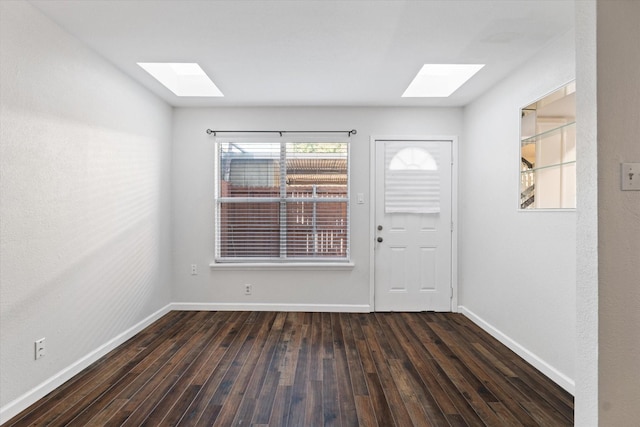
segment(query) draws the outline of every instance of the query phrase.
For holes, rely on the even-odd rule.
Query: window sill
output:
[[[315,262],[295,263],[291,262],[287,263],[243,263],[239,262],[235,263],[219,263],[213,262],[209,265],[211,269],[230,270],[304,270],[309,271],[313,270],[318,271],[331,271],[352,270],[356,265],[352,262]]]

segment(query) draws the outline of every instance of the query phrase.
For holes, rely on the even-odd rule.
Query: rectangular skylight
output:
[[[220,97],[224,96],[222,93],[197,63],[139,63],[137,64],[145,70],[171,91],[178,96],[201,97]]]
[[[452,94],[484,66],[484,64],[424,64],[419,72],[405,91],[402,97],[447,97]]]

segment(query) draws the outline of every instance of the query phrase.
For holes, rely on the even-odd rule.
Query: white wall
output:
[[[520,70],[465,108],[463,142],[460,147],[460,186],[459,301],[463,312],[492,332],[528,360],[569,390],[573,390],[575,352],[576,212],[519,212],[519,109],[575,78],[574,32],[572,31],[555,40],[537,55],[526,62]]]
[[[572,387],[575,335],[575,213],[518,213],[518,108],[574,77],[573,35],[566,36],[465,110],[428,108],[241,108],[170,109],[77,42],[25,2],[0,2],[1,143],[0,148],[0,372],[0,407],[4,410],[19,398],[117,336],[157,313],[169,302],[213,308],[274,307],[337,309],[368,308],[370,292],[369,135],[395,134],[461,135],[460,193],[460,302],[471,316],[502,334],[541,364],[537,366],[568,388]],[[205,128],[248,129],[358,129],[352,144],[352,193],[366,193],[365,205],[352,204],[352,271],[314,271],[212,270],[208,266],[213,258],[213,143]],[[636,269],[615,284],[610,307],[616,307]],[[33,340],[47,338],[47,357],[33,361]],[[614,202],[627,211],[638,200],[628,197]],[[254,283],[253,296],[242,295],[243,283]],[[632,146],[620,141],[617,153],[630,153]],[[612,308],[608,327],[620,326]],[[544,267],[536,271],[526,257],[531,256]],[[198,264],[200,275],[189,275],[192,262]],[[608,363],[620,362],[620,353],[614,353]],[[615,349],[621,350],[623,342],[612,340]],[[625,128],[623,136],[640,134]],[[637,371],[633,361],[621,360]],[[628,382],[627,394],[635,397]]]
[[[90,51],[27,3],[1,1],[0,6],[0,82],[1,86],[0,205],[0,329],[1,333],[0,356],[2,418],[10,415],[17,398],[23,404],[47,388],[33,389],[48,380],[64,378],[62,371],[168,304],[170,300],[170,162],[171,108]],[[34,340],[46,337],[46,357],[34,361]]]
[[[579,89],[576,94],[577,132],[578,149],[577,158],[576,271],[576,325],[577,347],[576,361],[575,426],[585,427],[598,425],[598,221],[597,194],[598,190],[597,161],[596,30],[596,1],[576,1],[576,84]]]
[[[598,188],[599,344],[599,426],[637,426],[640,417],[640,191],[620,191],[620,162],[640,162],[640,50],[637,45],[640,38],[640,1],[597,1],[597,78]]]
[[[406,135],[460,135],[461,129],[462,109],[393,108],[212,108],[208,109],[176,109],[174,114],[173,183],[173,233],[174,301],[178,303],[197,303],[195,307],[226,308],[260,308],[368,310],[370,296],[369,269],[370,227],[369,220],[370,136],[383,134]],[[214,207],[213,203],[214,187],[214,138],[204,133],[207,128],[217,129],[318,130],[343,130],[356,129],[358,133],[351,139],[351,190],[353,195],[360,192],[366,195],[364,204],[351,204],[352,219],[351,228],[353,270],[342,271],[310,270],[281,271],[209,269],[214,255]],[[244,283],[253,283],[253,296],[242,295]],[[190,264],[198,264],[199,276],[190,276]]]

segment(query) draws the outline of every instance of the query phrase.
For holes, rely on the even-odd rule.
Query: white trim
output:
[[[540,208],[524,209],[520,209],[519,207],[518,212],[524,213],[535,212],[576,212],[576,208]]]
[[[315,270],[320,271],[341,270],[353,270],[356,265],[352,262],[302,262],[298,263],[290,262],[257,263],[231,262],[227,263],[217,262],[213,262],[209,264],[211,269],[234,270]]]
[[[376,230],[377,224],[375,224],[376,202],[376,195],[375,197],[376,187],[375,183],[376,177],[376,137],[372,135],[370,138],[370,144],[369,148],[370,152],[370,162],[369,167],[370,171],[369,188],[369,203],[370,207],[369,214],[369,224],[370,228],[369,239],[369,275],[370,279],[369,283],[370,291],[369,302],[371,307],[375,310],[375,248]]]
[[[559,371],[541,358],[502,332],[492,325],[464,306],[459,306],[458,309],[460,313],[464,315],[481,328],[517,354],[518,355],[571,394],[575,394],[575,381]]]
[[[17,398],[0,409],[0,424],[3,424],[40,399],[70,379],[120,345],[166,314],[171,311],[171,304],[169,304],[153,313],[138,323],[89,353],[32,389]]]
[[[451,137],[452,142],[451,191],[452,202],[451,209],[452,232],[451,235],[451,285],[452,289],[451,308],[451,312],[458,312],[458,226],[459,222],[458,213],[458,198],[459,172],[458,138],[455,136]]]
[[[381,140],[386,141],[402,140],[407,141],[451,141],[452,147],[452,166],[451,171],[452,175],[451,186],[451,219],[453,223],[451,238],[451,281],[452,295],[450,308],[451,312],[458,312],[458,202],[458,187],[459,183],[458,176],[458,136],[453,136],[433,135],[429,136],[421,135],[370,135],[370,211],[369,215],[370,231],[369,245],[370,253],[369,259],[370,263],[370,305],[375,311],[375,241],[376,237],[375,224],[375,198],[376,190],[375,186],[376,178],[375,162],[376,142]]]
[[[371,312],[371,306],[363,304],[362,305],[354,304],[288,304],[266,303],[192,303],[184,302],[182,303],[175,303],[171,304],[171,309],[178,311],[271,311],[302,312],[341,312],[350,313],[348,312],[366,313]]]
[[[0,409],[0,424],[4,423],[79,373],[84,369],[171,311],[262,311],[343,312],[364,313],[371,312],[373,305],[359,304],[283,304],[261,303],[170,303],[96,349],[26,393],[6,405]],[[570,393],[575,394],[575,382],[571,379],[556,369],[465,307],[459,306],[458,311],[517,354]]]

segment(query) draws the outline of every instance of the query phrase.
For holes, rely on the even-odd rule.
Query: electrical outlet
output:
[[[41,339],[35,341],[35,359],[37,360],[45,356],[46,352],[45,351],[45,338],[41,338]]]
[[[251,295],[252,293],[252,285],[250,284],[245,284],[244,287],[244,294],[247,295]]]
[[[197,268],[197,264],[191,264],[191,275],[197,275],[198,273]]]

